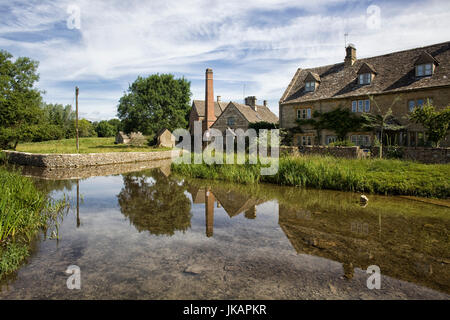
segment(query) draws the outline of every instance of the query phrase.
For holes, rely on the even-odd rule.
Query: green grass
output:
[[[28,256],[29,246],[36,235],[40,230],[44,229],[48,230],[54,228],[57,235],[58,226],[60,214],[66,205],[66,201],[49,201],[45,195],[37,190],[31,179],[22,176],[17,172],[0,168],[0,278],[9,273],[17,269],[22,261]]]
[[[176,173],[195,178],[213,179],[248,184],[253,184],[262,182],[290,186],[347,191],[372,193],[390,195],[406,195],[426,197],[445,198],[450,198],[450,165],[428,165],[409,161],[372,159],[349,159],[315,156],[304,156],[300,157],[280,157],[278,172],[274,175],[260,175],[261,165],[254,165],[246,164],[242,165],[230,164],[219,165],[215,164],[210,165],[204,164],[172,164],[172,169]]]
[[[167,148],[161,148],[146,146],[138,147],[119,144],[114,144],[115,139],[114,137],[100,138],[94,137],[96,138],[80,138],[79,143],[80,149],[80,153],[95,153],[118,152],[135,152],[156,151],[171,150]],[[64,139],[62,140],[46,141],[42,142],[26,143],[20,143],[15,150],[19,151],[33,153],[76,153],[76,139]]]

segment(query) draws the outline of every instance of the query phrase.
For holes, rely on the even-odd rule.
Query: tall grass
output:
[[[50,201],[44,194],[37,190],[32,181],[28,178],[22,176],[16,172],[0,168],[0,278],[5,274],[10,272],[19,266],[19,262],[23,260],[27,255],[29,245],[39,230],[53,228],[57,234],[58,227],[61,217],[61,213],[66,206],[66,200],[56,201]]]
[[[442,198],[450,198],[450,165],[428,165],[408,161],[377,159],[347,159],[331,157],[311,156],[301,157],[281,157],[279,161],[279,169],[275,175],[260,175],[261,164],[255,165],[246,164],[242,165],[232,164],[217,165],[197,164],[172,164],[173,172],[195,178],[207,178],[249,184],[263,182],[281,185],[346,191],[361,192],[395,195],[407,195]]]

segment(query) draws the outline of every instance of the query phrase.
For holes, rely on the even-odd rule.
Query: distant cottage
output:
[[[270,110],[265,99],[262,105],[256,105],[256,96],[250,96],[245,98],[245,104],[234,102],[222,102],[220,95],[214,102],[213,83],[213,70],[208,68],[206,71],[205,100],[193,100],[192,107],[189,117],[189,130],[193,135],[194,121],[202,121],[204,131],[210,128],[218,129],[225,134],[227,130],[243,129],[244,130],[248,129],[250,123],[262,122],[266,122],[275,124],[278,123],[278,117]]]
[[[128,144],[130,140],[129,136],[122,131],[119,131],[116,136],[115,140],[115,144]]]
[[[167,147],[171,148],[175,146],[175,138],[171,132],[166,128],[162,128],[156,135],[157,145],[161,147]]]
[[[147,142],[145,138],[141,132],[131,132],[130,134],[126,134],[122,131],[119,131],[116,136],[115,140],[115,144],[126,144],[139,145],[143,145]]]

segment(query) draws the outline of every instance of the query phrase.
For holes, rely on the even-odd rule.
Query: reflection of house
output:
[[[450,100],[450,41],[425,47],[412,49],[368,58],[356,59],[356,48],[352,45],[347,46],[345,61],[336,64],[305,69],[298,69],[286,89],[280,100],[279,105],[280,128],[289,129],[297,128],[297,119],[310,119],[314,117],[314,111],[328,112],[340,106],[358,115],[365,113],[372,113],[379,114],[376,105],[369,99],[368,95],[372,95],[384,114],[396,98],[398,99],[392,108],[393,115],[403,125],[408,125],[408,129],[398,132],[391,132],[389,136],[391,143],[408,146],[416,146],[424,143],[424,129],[420,126],[409,121],[407,117],[414,107],[421,107],[429,100],[439,109],[445,108]],[[302,125],[302,132],[295,134],[294,143],[299,145],[326,144],[336,140],[336,133],[330,130],[323,130],[318,138],[316,130],[309,125]],[[353,132],[348,134],[348,139],[359,145],[372,145],[375,137],[369,132]],[[450,137],[441,144],[445,146],[450,146]]]
[[[321,257],[342,263],[344,275],[348,278],[352,278],[355,267],[365,271],[369,265],[376,265],[380,267],[383,274],[399,279],[425,285],[431,288],[450,293],[450,274],[447,266],[440,262],[442,258],[442,250],[438,240],[443,238],[438,231],[429,238],[436,238],[437,243],[431,251],[429,247],[423,247],[423,226],[428,220],[419,216],[406,219],[402,216],[391,215],[383,217],[383,225],[381,225],[381,215],[375,215],[369,212],[365,213],[360,211],[357,216],[349,212],[334,210],[326,206],[326,214],[314,214],[310,217],[304,214],[306,210],[301,206],[279,203],[279,225],[294,248],[299,254],[307,254]],[[409,232],[403,232],[406,224]],[[320,210],[321,206],[315,206],[315,210]]]
[[[250,197],[246,195],[223,188],[217,187],[201,187],[187,183],[187,191],[191,194],[193,203],[197,204],[204,203],[205,207],[206,233],[207,237],[211,237],[213,235],[214,213],[214,206],[218,208],[222,207],[229,216],[231,218],[240,214],[243,213],[247,219],[254,219],[256,216],[256,206],[264,202],[265,201],[259,199]]]
[[[219,129],[223,134],[228,128],[235,129],[247,129],[250,123],[265,122],[274,123],[278,123],[278,118],[269,108],[265,99],[263,105],[256,105],[256,97],[253,96],[245,98],[245,104],[233,102],[226,103],[221,101],[219,95],[214,102],[213,85],[213,73],[212,69],[207,69],[206,72],[205,100],[194,100],[192,106],[189,118],[189,126],[191,134],[193,135],[194,121],[202,121],[203,125],[203,131],[210,128]]]

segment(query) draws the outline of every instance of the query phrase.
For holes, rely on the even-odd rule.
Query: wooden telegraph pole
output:
[[[76,145],[77,153],[79,153],[79,137],[78,120],[78,99],[79,89],[76,85],[75,89],[76,99]]]

